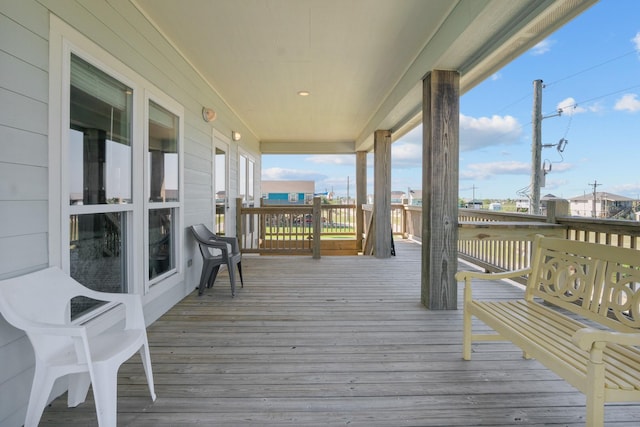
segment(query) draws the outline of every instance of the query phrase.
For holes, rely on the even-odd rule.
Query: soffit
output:
[[[377,129],[390,129],[395,132],[394,139],[419,122],[421,101],[421,81],[432,68],[461,71],[461,89],[463,93],[487,77],[595,1],[563,0],[552,1],[504,0],[190,0],[135,0],[136,5],[200,73],[234,112],[260,143],[263,152],[348,152],[371,149],[371,134]],[[310,91],[310,96],[302,97],[296,93],[302,90]]]

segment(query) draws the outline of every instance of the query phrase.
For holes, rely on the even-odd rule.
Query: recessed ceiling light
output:
[[[299,96],[309,96],[310,94],[310,92],[308,91],[302,90],[297,92]]]

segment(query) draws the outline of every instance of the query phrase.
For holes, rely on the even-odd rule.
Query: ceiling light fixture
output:
[[[241,134],[239,132],[233,131],[232,132],[232,140],[235,141],[239,141],[241,138]]]
[[[300,96],[304,96],[303,97],[311,95],[310,94],[310,92],[305,90],[301,90],[296,93]]]
[[[217,116],[217,114],[213,109],[205,107],[203,107],[202,110],[202,116],[204,121],[206,122],[210,122],[215,120]]]

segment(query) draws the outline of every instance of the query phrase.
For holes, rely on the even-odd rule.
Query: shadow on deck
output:
[[[397,240],[395,257],[380,260],[372,257],[326,257],[316,261],[308,257],[244,257],[245,286],[232,300],[225,272],[201,298],[195,291],[148,328],[158,399],[152,404],[139,360],[124,364],[119,375],[118,424],[125,426],[183,426],[187,425],[246,426],[321,426],[332,425],[385,426],[584,426],[584,396],[533,360],[522,360],[520,351],[509,343],[484,343],[474,345],[474,360],[462,361],[462,311],[427,311],[420,303],[420,245]],[[42,425],[96,425],[95,411],[91,397],[78,408],[67,409],[65,395],[44,412]],[[640,405],[618,404],[606,406],[607,426],[638,426]],[[479,286],[486,297],[507,298],[520,295],[522,291],[508,284],[498,282]]]

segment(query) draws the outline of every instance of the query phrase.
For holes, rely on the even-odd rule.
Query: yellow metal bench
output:
[[[525,356],[534,358],[586,395],[586,426],[591,427],[604,425],[604,402],[619,402],[640,401],[640,350],[636,347],[640,345],[640,251],[597,244],[536,236],[533,245],[531,268],[523,270],[494,274],[466,271],[457,272],[456,279],[465,282],[463,356],[465,360],[471,360],[471,346],[474,341],[509,340],[522,349]],[[516,277],[528,274],[527,286],[523,299],[504,301],[474,300],[472,294],[472,279],[496,280]],[[476,317],[494,330],[498,334],[475,334],[472,330],[472,317]]]

